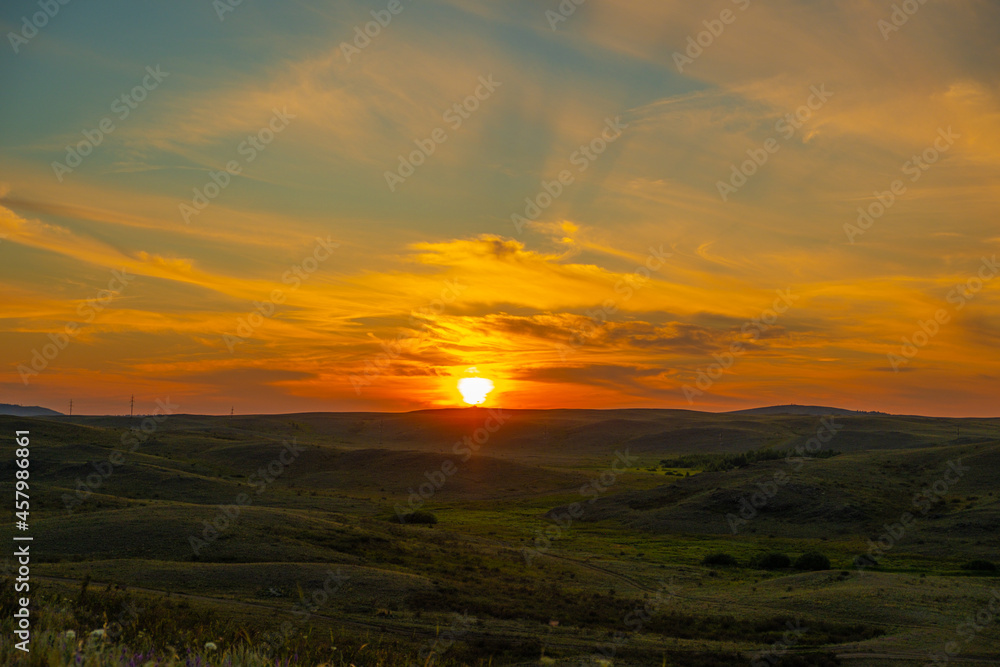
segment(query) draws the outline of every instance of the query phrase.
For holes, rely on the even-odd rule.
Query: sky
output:
[[[457,381],[482,376],[495,384],[485,404],[510,408],[675,408],[718,411],[791,403],[940,416],[996,416],[1000,369],[1000,227],[1000,4],[973,0],[898,3],[866,0],[544,1],[476,2],[469,0],[70,2],[44,12],[39,3],[16,0],[0,7],[0,226],[0,401],[94,414],[144,412],[167,400],[187,413],[264,413],[355,410],[394,411],[463,405]]]

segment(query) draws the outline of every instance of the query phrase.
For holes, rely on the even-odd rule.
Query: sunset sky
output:
[[[949,416],[1000,416],[1000,266],[1000,4],[983,0],[929,1],[893,18],[893,2],[587,0],[560,15],[558,1],[401,0],[262,2],[69,2],[33,33],[37,3],[17,0],[0,8],[0,242],[2,401],[84,413],[126,413],[131,393],[141,413],[167,397],[183,412],[228,413],[411,409],[460,405],[457,380],[478,373],[496,384],[486,403],[512,408],[651,407],[723,410],[788,403]],[[858,227],[859,207],[875,215]]]

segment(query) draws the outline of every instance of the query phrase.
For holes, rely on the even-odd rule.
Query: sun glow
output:
[[[494,383],[490,379],[479,377],[463,377],[458,382],[458,389],[466,403],[470,405],[479,405],[485,402],[487,396],[494,388]]]

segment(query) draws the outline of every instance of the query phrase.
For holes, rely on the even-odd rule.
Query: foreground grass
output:
[[[273,625],[273,618],[227,613],[183,600],[157,597],[108,588],[94,590],[86,580],[74,595],[54,586],[34,595],[32,606],[33,628],[29,654],[16,648],[13,641],[0,643],[0,664],[32,667],[73,665],[81,667],[209,666],[248,667],[312,665],[409,665],[419,652],[419,642],[400,641],[387,636],[363,636],[345,629],[318,628],[312,624],[293,624],[291,630]],[[4,637],[13,637],[14,596],[10,580],[0,581],[0,612],[4,617],[0,627]],[[443,666],[460,664],[449,659],[434,662]]]
[[[395,509],[450,455],[428,440],[423,452],[376,450],[340,451],[340,440],[310,435],[309,424],[281,421],[269,439],[218,420],[195,432],[184,416],[170,421],[70,513],[61,499],[116,447],[117,431],[38,422],[37,482],[32,495],[38,552],[34,573],[33,652],[27,657],[12,647],[10,583],[0,581],[0,665],[286,665],[371,666],[585,665],[703,667],[747,665],[782,638],[789,623],[808,627],[786,654],[768,656],[765,665],[838,665],[830,652],[884,657],[899,651],[919,660],[954,639],[956,622],[980,608],[994,582],[988,572],[973,576],[959,567],[973,558],[992,558],[989,526],[996,515],[995,471],[1000,452],[978,444],[871,453],[847,439],[844,455],[815,462],[781,493],[805,493],[803,502],[771,507],[736,536],[726,529],[725,513],[783,462],[767,460],[723,473],[657,468],[663,456],[682,445],[658,445],[636,469],[616,474],[592,506],[587,490],[606,473],[613,443],[578,446],[570,433],[557,458],[473,459],[419,507],[437,517],[437,525],[394,524]],[[969,456],[972,473],[923,521],[863,575],[852,566],[853,559],[911,502],[912,494],[934,479],[945,459]],[[248,477],[276,456],[280,440],[294,435],[308,446],[300,458],[208,545],[194,553],[188,540],[240,492],[252,490]],[[824,552],[835,571],[758,570],[751,563],[764,552],[782,552],[794,559],[808,551]],[[294,612],[333,569],[350,580],[303,621]],[[678,594],[636,627],[636,612],[668,582]],[[968,653],[993,658],[1000,639],[994,624],[980,632]],[[587,517],[560,526],[548,512],[574,502],[586,502]],[[733,555],[737,566],[705,567],[702,559],[715,551]],[[797,512],[803,504],[832,510],[806,522]],[[472,619],[457,638],[449,625],[460,614]],[[836,511],[849,504],[866,510],[865,520]],[[87,576],[130,589],[79,584]],[[525,558],[525,548],[541,549],[537,558]],[[810,420],[803,421],[802,435],[816,430]],[[720,442],[713,430],[705,446]]]

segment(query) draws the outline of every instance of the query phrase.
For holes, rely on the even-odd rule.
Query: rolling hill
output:
[[[36,406],[24,406],[13,404],[0,404],[0,415],[20,416],[24,417],[45,416],[55,416],[63,414],[47,408]]]
[[[996,577],[961,569],[969,560],[993,561],[1000,524],[1000,419],[944,419],[875,414],[713,414],[679,410],[460,410],[395,413],[316,413],[223,417],[172,415],[141,430],[145,417],[0,416],[0,429],[31,431],[31,531],[37,552],[32,564],[44,610],[73,627],[60,610],[75,599],[75,617],[99,619],[128,595],[165,616],[143,622],[165,628],[169,619],[193,613],[216,641],[257,641],[294,613],[332,570],[348,582],[310,615],[288,653],[338,650],[345,664],[407,664],[460,613],[474,619],[436,665],[514,664],[577,664],[626,627],[629,641],[616,649],[614,665],[744,665],[778,639],[791,619],[811,628],[782,665],[912,665],[952,639],[956,622],[985,605]],[[760,570],[752,564],[762,553],[779,552],[794,558],[815,550],[830,558],[834,571]],[[1000,630],[988,625],[958,657],[987,663],[1000,655]],[[669,584],[673,601],[638,628],[622,623]],[[80,586],[89,577],[100,584],[105,607],[81,608]],[[890,531],[875,568],[857,568],[855,561]],[[399,523],[400,508],[431,513],[435,524]],[[738,565],[721,567],[704,563],[706,555],[729,553]],[[941,486],[953,461],[959,461],[963,474]],[[916,517],[899,535],[896,525],[907,511]],[[12,477],[14,461],[0,461],[0,476]],[[753,515],[732,524],[756,497]],[[798,451],[824,453],[797,462]]]

